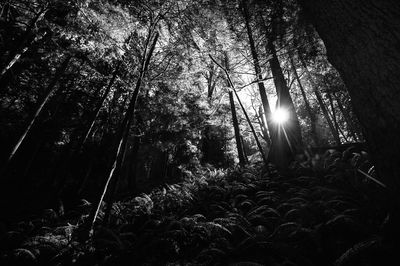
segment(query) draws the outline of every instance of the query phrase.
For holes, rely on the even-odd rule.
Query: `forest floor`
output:
[[[357,173],[357,169],[370,167],[365,154],[349,151],[342,152],[328,152],[310,165],[293,164],[290,170],[283,173],[254,164],[246,168],[222,170],[201,168],[196,172],[188,172],[185,180],[180,183],[157,188],[147,194],[113,204],[111,223],[106,226],[98,226],[92,239],[86,241],[82,236],[82,227],[91,209],[91,204],[85,200],[74,210],[60,217],[54,210],[45,210],[42,215],[16,224],[10,228],[0,228],[0,265],[255,265],[389,265],[394,256],[394,245],[383,237],[388,212],[382,199],[387,193],[376,184]],[[100,223],[103,216],[100,212]]]

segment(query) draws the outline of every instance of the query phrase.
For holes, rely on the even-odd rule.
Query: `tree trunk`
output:
[[[12,160],[19,148],[22,143],[30,131],[30,130],[38,117],[39,117],[43,108],[48,101],[55,90],[55,87],[58,81],[67,68],[71,58],[72,57],[68,55],[64,60],[60,67],[59,67],[54,75],[53,79],[52,79],[47,87],[46,91],[47,91],[45,96],[36,110],[35,113],[19,139],[10,154],[8,158],[8,163]]]
[[[332,119],[334,123],[336,130],[336,131],[342,135],[346,143],[348,140],[346,136],[340,126],[337,119],[336,111],[333,100],[331,93],[328,91],[327,90],[326,94],[329,101],[332,113]]]
[[[307,78],[310,83],[319,105],[331,131],[333,137],[335,141],[336,145],[340,145],[341,143],[340,139],[339,134],[330,118],[328,110],[325,105],[323,98],[320,91],[319,91],[318,87],[313,78],[304,60],[300,55],[299,57],[300,61],[304,69],[307,76]]]
[[[311,137],[314,142],[315,145],[318,146],[320,145],[320,141],[317,133],[316,126],[317,120],[315,114],[312,109],[301,81],[296,69],[292,55],[290,53],[289,58],[290,56],[290,62],[292,70],[301,92],[306,108],[306,110],[309,116],[310,120],[310,131]]]
[[[211,99],[213,94],[216,86],[216,82],[217,76],[216,70],[211,62],[210,68],[208,71],[208,75],[206,76],[207,82],[207,96],[210,101]]]
[[[294,104],[290,95],[289,90],[284,77],[282,71],[273,42],[270,40],[268,43],[268,50],[271,54],[271,58],[269,62],[271,69],[277,94],[277,108],[285,108],[289,114],[289,118],[288,121],[281,125],[277,125],[277,129],[272,138],[272,145],[270,153],[270,160],[276,165],[281,168],[286,168],[294,157],[295,153],[302,149],[302,140],[300,124],[296,113]]]
[[[269,103],[264,84],[262,81],[262,76],[261,69],[257,52],[252,32],[250,25],[250,18],[247,4],[242,0],[243,11],[243,15],[245,22],[251,53],[252,55],[254,68],[256,73],[257,83],[263,107],[269,133],[265,129],[263,132],[264,138],[270,146],[270,139],[269,135],[272,135],[273,130],[273,126],[270,106]]]
[[[84,132],[84,134],[81,142],[79,146],[77,151],[81,150],[82,147],[90,136],[93,130],[94,125],[102,107],[109,94],[118,74],[118,72],[122,64],[121,60],[117,65],[115,69],[107,87],[103,94],[103,95],[97,104],[95,109],[89,121],[90,121],[87,128]]]
[[[348,112],[350,111],[346,110],[345,109],[336,94],[333,94],[334,97],[337,105],[339,109],[342,114],[345,121],[347,125],[347,128],[353,138],[354,141],[359,142],[361,138],[360,138],[356,132],[354,124]]]
[[[259,107],[258,114],[255,109],[255,111],[257,116],[257,119],[260,125],[262,133],[267,132],[268,129],[267,128],[266,121],[262,105],[260,105]],[[270,136],[266,136],[265,138],[264,134],[262,134],[262,138],[266,141],[270,148],[271,142]]]
[[[237,100],[243,112],[251,130],[254,138],[256,142],[257,146],[262,158],[264,163],[267,165],[268,161],[265,155],[262,147],[259,141],[258,137],[249,117],[235,89],[234,85],[226,68],[222,67],[210,54],[209,56],[215,64],[216,64],[224,71],[230,87],[235,94]]]
[[[398,194],[400,190],[400,157],[398,153],[400,149],[400,106],[399,102],[400,72],[400,48],[399,44],[400,36],[400,2],[396,0],[377,1],[367,0],[346,0],[342,1],[334,0],[323,1],[319,0],[300,1],[307,15],[314,25],[325,44],[328,54],[328,58],[332,64],[340,73],[349,91],[354,109],[361,124],[365,131],[365,136],[379,175],[390,188]]]
[[[238,154],[240,165],[243,166],[247,163],[246,162],[244,155],[242,143],[240,133],[240,131],[237,118],[235,106],[233,96],[233,92],[231,91],[229,91],[229,97],[231,110],[232,116],[232,120],[235,134],[235,138],[237,147]]]
[[[151,38],[152,33],[150,29],[147,41],[142,58],[141,67],[136,85],[129,103],[128,109],[122,122],[117,132],[117,136],[118,144],[116,148],[114,160],[113,164],[107,179],[104,185],[104,188],[97,203],[96,207],[93,212],[89,218],[90,223],[89,232],[90,237],[93,233],[94,226],[103,200],[108,190],[110,183],[113,179],[114,176],[118,176],[121,169],[122,162],[127,139],[129,134],[129,130],[134,118],[134,113],[139,92],[141,85],[149,64],[159,36],[158,32],[156,32],[152,43],[148,52],[147,51]],[[109,202],[112,204],[112,201]]]
[[[30,41],[28,40],[31,38],[32,32],[37,22],[41,20],[44,16],[48,10],[46,7],[45,9],[41,10],[32,20],[27,27],[23,35],[22,39],[20,39],[16,45],[16,48],[9,53],[7,61],[4,65],[0,72],[0,80],[4,75],[4,74],[12,68],[12,67],[21,57],[29,48],[31,44],[35,42],[44,36],[45,33],[42,35],[37,36]]]
[[[243,154],[245,161],[246,164],[250,163],[249,162],[248,158],[248,154],[246,153],[245,142],[243,136],[241,135],[240,137],[243,150]]]

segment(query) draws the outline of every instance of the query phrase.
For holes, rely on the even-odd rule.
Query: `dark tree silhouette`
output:
[[[400,79],[400,48],[398,44],[400,39],[400,2],[395,0],[375,1],[370,0],[366,1],[338,1],[334,0],[324,1],[320,0],[306,1],[301,2],[307,17],[312,22],[326,46],[329,61],[337,68],[349,90],[355,111],[365,131],[365,135],[379,174],[389,186],[395,189],[397,196],[400,190],[400,157],[398,153],[400,146],[400,106],[398,99]]]

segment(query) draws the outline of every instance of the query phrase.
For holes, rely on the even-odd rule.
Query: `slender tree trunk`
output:
[[[215,64],[217,64],[225,73],[230,86],[235,94],[235,95],[244,114],[252,132],[254,138],[256,142],[258,149],[265,164],[269,163],[268,162],[263,150],[263,149],[260,143],[257,135],[255,130],[247,113],[236,91],[232,81],[230,77],[229,72],[223,67],[210,55],[209,56]]]
[[[91,222],[89,230],[89,235],[90,237],[93,233],[94,226],[100,209],[101,204],[108,190],[109,185],[113,178],[113,177],[118,176],[120,171],[123,159],[124,151],[129,133],[129,130],[133,120],[136,103],[141,85],[149,64],[151,57],[156,45],[159,36],[158,32],[156,32],[152,43],[148,52],[147,53],[147,48],[150,42],[152,34],[152,30],[149,30],[149,34],[147,40],[146,47],[142,59],[141,67],[138,79],[129,104],[128,109],[123,120],[121,125],[117,132],[117,137],[118,143],[115,154],[115,158],[111,169],[99,199],[96,204],[96,207],[89,220]]]
[[[10,162],[13,158],[24,140],[29,133],[33,125],[41,113],[41,112],[43,108],[50,98],[55,91],[55,87],[58,81],[67,68],[71,58],[72,57],[68,55],[64,60],[60,67],[57,70],[53,78],[50,82],[46,90],[47,92],[45,96],[36,110],[32,118],[21,136],[18,140],[16,144],[13,148],[8,158],[8,162]]]
[[[103,224],[108,226],[110,221],[111,214],[113,202],[115,197],[117,193],[117,190],[119,186],[119,183],[121,179],[121,175],[123,175],[123,171],[122,170],[125,164],[126,164],[126,160],[128,156],[129,150],[129,143],[130,142],[126,141],[124,149],[124,153],[122,157],[121,168],[117,177],[118,178],[114,178],[114,182],[111,182],[109,190],[108,197],[105,197],[106,207],[105,211],[104,212]]]
[[[326,107],[322,96],[320,91],[319,91],[318,87],[309,71],[307,66],[304,60],[300,55],[299,57],[300,61],[307,76],[307,78],[310,83],[319,105],[331,131],[333,137],[335,141],[336,145],[340,145],[341,143],[338,131],[336,130],[332,121],[329,116],[329,113]]]
[[[334,93],[333,95],[334,97],[338,107],[343,116],[345,121],[347,125],[348,130],[353,139],[357,142],[360,141],[360,137],[358,136],[357,136],[355,128],[354,123],[352,122],[347,110],[345,110],[342,104],[338,98]]]
[[[207,81],[207,88],[208,86],[207,95],[208,99],[211,99],[215,89],[216,83],[216,75],[215,71],[216,71],[211,61],[211,65],[210,68],[211,68],[208,72],[209,75],[206,77]]]
[[[331,93],[328,91],[327,90],[326,94],[328,98],[332,112],[332,119],[334,123],[336,129],[343,137],[346,143],[348,140],[346,136],[340,126],[337,119],[336,111],[333,100]]]
[[[320,145],[320,141],[317,132],[316,127],[317,119],[311,107],[311,105],[307,97],[306,93],[296,69],[292,55],[290,53],[289,58],[290,56],[290,62],[292,70],[301,92],[306,108],[306,110],[309,116],[310,120],[310,125],[311,129],[310,130],[311,136],[316,146]]]
[[[44,36],[45,32],[43,35],[36,36],[32,41],[27,41],[31,38],[32,32],[33,30],[36,25],[36,23],[42,19],[48,10],[46,7],[45,9],[41,10],[32,20],[29,24],[25,31],[21,40],[20,39],[17,45],[16,43],[16,47],[13,51],[12,50],[8,56],[8,60],[7,61],[4,65],[0,72],[0,80],[1,80],[5,73],[11,69],[12,67],[21,57],[29,48],[31,44],[35,42]]]
[[[242,11],[245,22],[246,28],[249,41],[250,48],[253,60],[253,64],[256,72],[256,77],[258,81],[257,83],[263,107],[265,116],[267,123],[268,131],[264,130],[263,133],[264,137],[269,145],[272,143],[269,136],[273,131],[273,126],[270,106],[269,103],[264,84],[262,81],[262,76],[261,69],[255,44],[250,24],[250,18],[247,4],[242,0],[243,13]],[[268,133],[269,130],[269,134]]]
[[[233,88],[233,83],[230,81],[232,88],[233,92],[234,92],[237,99],[245,116],[248,123],[252,132],[258,148],[262,158],[265,164],[269,163],[268,162],[258,138],[255,130],[247,113],[234,87]]]
[[[87,128],[84,132],[82,140],[78,148],[78,152],[82,148],[88,139],[91,135],[93,131],[94,126],[99,114],[101,109],[109,94],[113,86],[118,75],[118,73],[122,65],[123,61],[121,60],[120,60],[115,68],[111,78],[100,100],[97,104],[95,109],[89,121],[90,121]],[[129,44],[132,35],[130,35],[124,43]]]
[[[265,131],[266,133],[267,129],[266,121],[262,105],[259,106],[258,115],[256,111],[257,117],[257,119],[260,125],[261,129],[261,130],[264,134]],[[266,141],[269,146],[271,145],[271,141],[270,136],[266,136],[266,139],[263,133],[262,138]]]
[[[249,163],[248,158],[248,154],[246,152],[244,139],[242,135],[239,137],[241,138],[241,142],[243,149],[243,153],[245,161],[246,165],[247,164]]]
[[[244,166],[246,163],[244,155],[243,148],[241,140],[240,131],[236,113],[236,111],[233,96],[233,92],[231,91],[229,91],[229,96],[231,111],[232,115],[232,119],[235,135],[237,149],[238,153],[239,161],[241,166]]]
[[[83,147],[86,142],[91,135],[92,132],[96,121],[102,107],[109,94],[118,74],[118,72],[122,64],[121,60],[117,65],[115,69],[107,87],[103,94],[103,95],[97,104],[95,109],[89,121],[88,127],[87,128],[84,132],[84,134],[81,142],[78,149],[79,150]]]

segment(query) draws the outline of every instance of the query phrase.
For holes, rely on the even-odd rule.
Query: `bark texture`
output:
[[[338,70],[349,90],[355,112],[365,132],[370,152],[373,157],[379,175],[389,187],[393,188],[396,192],[400,192],[400,157],[397,153],[400,149],[400,62],[400,0],[384,0],[380,1],[366,0],[299,0],[306,14],[311,21],[325,44],[330,62]]]

